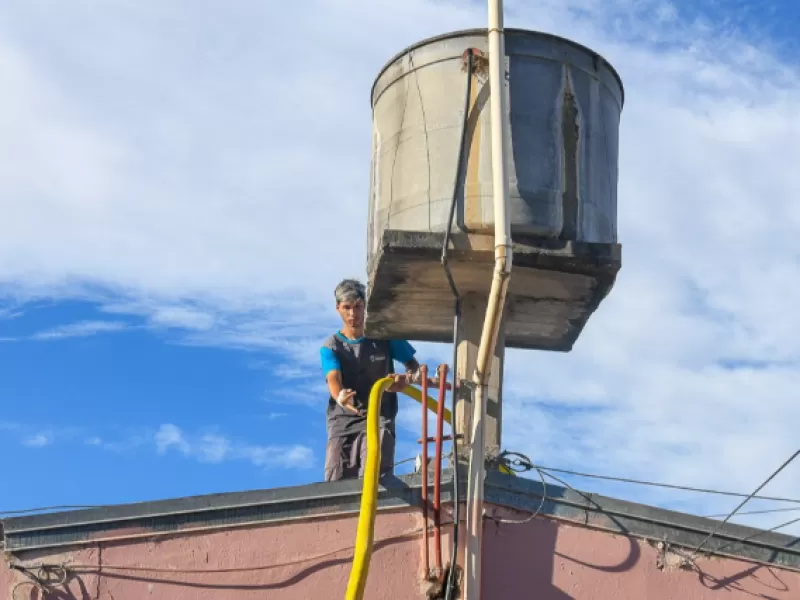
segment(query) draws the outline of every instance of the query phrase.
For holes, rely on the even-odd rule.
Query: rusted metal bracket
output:
[[[489,68],[488,54],[477,48],[467,48],[462,54],[461,60],[462,64],[462,71],[466,73],[469,63],[469,54],[471,51],[472,57],[472,73],[476,76],[484,80],[488,78]]]

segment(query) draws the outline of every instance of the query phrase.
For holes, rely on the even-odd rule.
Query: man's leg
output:
[[[357,435],[347,435],[329,439],[326,448],[325,471],[325,481],[334,481],[346,478],[355,478],[358,473],[358,469],[355,452]]]
[[[335,481],[343,478],[344,466],[344,437],[328,438],[326,449],[326,453],[324,471],[325,481]]]
[[[393,472],[395,456],[395,436],[389,429],[381,428],[380,433],[381,453],[380,466],[379,468],[381,476]],[[359,463],[359,477],[363,477],[367,458],[367,437],[366,433],[361,433],[358,441],[360,458]]]
[[[395,456],[395,437],[394,433],[388,429],[381,429],[381,462],[380,471],[381,475],[393,474],[394,470]]]

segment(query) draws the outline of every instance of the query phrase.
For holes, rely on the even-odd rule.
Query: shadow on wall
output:
[[[523,600],[580,600],[587,597],[599,597],[597,590],[602,589],[612,597],[624,592],[625,581],[614,577],[636,570],[636,575],[626,580],[637,592],[654,593],[659,589],[665,592],[664,597],[675,598],[667,591],[677,585],[686,589],[687,597],[710,596],[738,600],[752,597],[767,600],[796,599],[800,577],[765,565],[747,564],[731,559],[716,558],[694,562],[688,569],[659,568],[657,550],[627,535],[582,531],[583,538],[567,535],[568,541],[557,544],[559,532],[564,526],[550,520],[538,518],[524,523],[505,523],[489,520],[485,524],[482,592],[488,598],[511,597]],[[510,511],[497,512],[498,517],[507,518]],[[594,536],[601,536],[607,543],[601,544]]]
[[[589,564],[557,552],[556,548],[559,526],[555,521],[535,519],[523,524],[508,524],[487,520],[484,535],[484,563],[482,579],[482,590],[486,597],[511,597],[523,600],[578,600],[578,596],[573,596],[555,585],[554,580],[556,569],[571,573],[571,569],[576,567],[609,573],[620,573],[633,569],[639,561],[641,554],[640,545],[632,538],[627,538],[629,545],[628,555],[612,564]],[[576,575],[576,585],[580,581]]]
[[[785,594],[791,593],[790,588],[779,575],[776,569],[760,565],[753,565],[737,573],[719,578],[698,569],[698,575],[700,582],[704,587],[712,592],[721,590],[741,592],[741,594],[767,600],[777,600],[774,596],[766,595],[766,592]],[[743,583],[749,581],[753,584],[754,591],[748,590]],[[763,580],[759,575],[759,571],[764,573]]]

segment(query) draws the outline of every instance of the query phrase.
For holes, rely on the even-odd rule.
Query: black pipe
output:
[[[448,264],[448,249],[457,201],[460,176],[464,159],[464,151],[470,104],[472,71],[473,63],[473,51],[470,47],[466,52],[467,56],[467,72],[465,101],[459,149],[449,216],[442,251],[441,261],[455,299],[453,337],[453,380],[451,401],[452,405],[451,415],[452,445],[454,459],[452,476],[453,486],[453,529],[450,567],[445,592],[445,600],[452,600],[455,587],[458,550],[459,516],[460,499],[459,490],[459,475],[458,438],[456,430],[456,407],[458,395],[457,369],[460,320],[461,312],[461,301],[459,293]]]

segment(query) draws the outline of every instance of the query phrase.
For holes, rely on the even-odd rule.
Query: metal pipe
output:
[[[491,97],[491,116],[495,244],[495,265],[474,375],[475,390],[471,445],[468,480],[468,499],[464,599],[469,600],[480,600],[484,488],[485,462],[484,431],[486,415],[487,386],[490,374],[491,361],[494,354],[505,305],[512,263],[511,232],[509,214],[509,191],[507,171],[507,143],[509,138],[506,119],[507,103],[505,84],[505,49],[503,31],[503,0],[488,0],[489,18],[488,36],[489,46],[489,78]]]
[[[456,379],[458,368],[458,353],[461,307],[461,298],[449,267],[447,256],[452,224],[455,214],[459,183],[464,158],[470,107],[474,49],[469,47],[464,53],[466,60],[466,75],[464,107],[458,156],[454,179],[453,191],[448,222],[442,250],[441,261],[448,279],[454,298],[453,347],[453,360],[452,409],[451,414],[455,414],[458,395],[458,383]],[[460,517],[460,498],[458,434],[455,421],[451,422],[453,465],[453,527],[451,545],[450,566],[445,591],[445,600],[453,600],[458,560]]]
[[[444,407],[446,396],[448,367],[445,363],[438,367],[439,392],[436,431],[435,454],[434,504],[434,539],[437,577],[443,572],[442,561],[441,534],[441,471],[443,436],[444,412]]]
[[[458,560],[460,498],[459,477],[458,436],[454,423],[451,422],[453,462],[453,525],[451,545],[450,567],[445,592],[445,600],[453,600],[456,578],[455,574]],[[455,414],[458,394],[458,384],[456,377],[458,366],[458,351],[460,319],[460,300],[456,299],[454,322],[453,361],[453,379],[451,400],[452,404],[452,414]]]
[[[422,452],[421,479],[422,489],[421,493],[424,534],[424,544],[423,548],[424,558],[424,578],[427,580],[430,576],[429,539],[428,520],[428,515],[429,511],[428,502],[428,408],[426,403],[421,403],[422,417]],[[420,365],[421,379],[422,397],[427,399],[428,385],[428,370],[427,365]]]
[[[437,400],[434,399],[429,396],[423,400],[423,396],[421,395],[421,391],[411,385],[407,385],[402,391],[402,393],[417,401],[426,404],[428,409],[432,412],[437,413],[439,409]],[[452,414],[450,410],[445,407],[443,410],[444,418],[445,422],[452,425]],[[450,383],[446,386],[450,389]]]
[[[374,533],[374,525],[377,508],[380,459],[381,455],[379,417],[383,392],[394,383],[394,377],[387,377],[378,380],[371,388],[367,416],[367,457],[364,472],[361,503],[353,562],[345,598],[345,600],[362,600],[365,588],[373,549]],[[440,401],[436,404],[440,432],[442,429],[442,423],[446,411],[444,407],[445,390],[449,387],[446,377],[440,380]],[[406,386],[403,391],[419,401],[426,407],[430,407],[433,400],[422,395],[410,386]],[[440,456],[437,457],[436,489],[441,477]],[[437,519],[435,534],[438,541],[440,524]],[[439,456],[441,453],[441,444],[438,444]],[[437,493],[436,500],[437,506],[440,499]]]
[[[452,436],[450,435],[443,435],[442,438],[441,438],[443,442],[452,440]],[[435,437],[429,437],[427,442],[431,443],[436,442],[436,437],[434,436]],[[417,443],[422,443],[422,438],[417,439]]]

